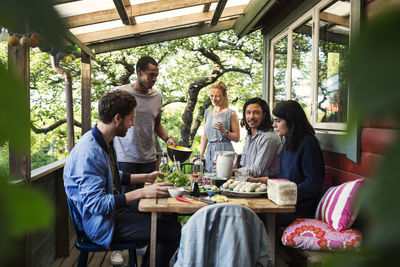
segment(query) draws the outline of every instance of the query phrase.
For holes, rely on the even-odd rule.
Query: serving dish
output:
[[[247,198],[267,196],[267,192],[240,192],[234,191],[221,187],[221,188],[223,195],[225,195],[231,197],[238,197]]]

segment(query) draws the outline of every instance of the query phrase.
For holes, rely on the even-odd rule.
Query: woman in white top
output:
[[[215,155],[216,151],[234,151],[231,141],[237,142],[240,138],[239,122],[236,112],[228,108],[228,103],[227,88],[224,82],[219,81],[213,84],[210,89],[210,99],[214,108],[210,108],[205,111],[205,125],[203,134],[201,138],[200,153],[202,159],[207,146],[206,157],[206,169],[210,172],[215,172],[212,162],[215,160]]]

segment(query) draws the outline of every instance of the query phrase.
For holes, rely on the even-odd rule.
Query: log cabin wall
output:
[[[335,153],[324,151],[325,164],[327,173],[332,178],[332,185],[337,185],[347,181],[353,180],[362,177],[368,178],[372,176],[377,169],[381,160],[384,158],[385,152],[399,132],[400,127],[393,122],[384,120],[382,121],[364,121],[361,126],[361,154],[359,163],[355,163],[342,154]],[[365,16],[366,22],[381,11],[384,5],[384,4],[393,5],[399,5],[400,1],[369,0],[365,0]]]

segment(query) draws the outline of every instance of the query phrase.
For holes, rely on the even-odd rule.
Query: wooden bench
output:
[[[326,265],[327,258],[337,253],[342,253],[339,251],[319,251],[298,249],[290,247],[284,246],[281,241],[281,238],[285,229],[284,227],[279,227],[281,228],[277,228],[276,238],[277,240],[276,244],[279,244],[277,250],[278,255],[282,258],[288,266],[301,267],[322,267]],[[331,180],[331,184],[325,185],[328,187],[332,186],[336,186],[342,183],[360,178],[361,176],[355,175],[353,179],[349,179],[350,176],[346,177],[337,177],[331,174],[333,173],[328,171],[327,176]],[[359,229],[362,233],[363,232],[365,220],[359,215],[351,228]]]

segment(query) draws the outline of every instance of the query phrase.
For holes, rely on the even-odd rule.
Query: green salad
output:
[[[191,183],[187,176],[185,174],[174,172],[173,172],[166,174],[164,177],[164,179],[158,178],[155,181],[155,183],[165,182],[169,182],[173,183],[175,187],[186,186],[192,185],[191,184]]]

